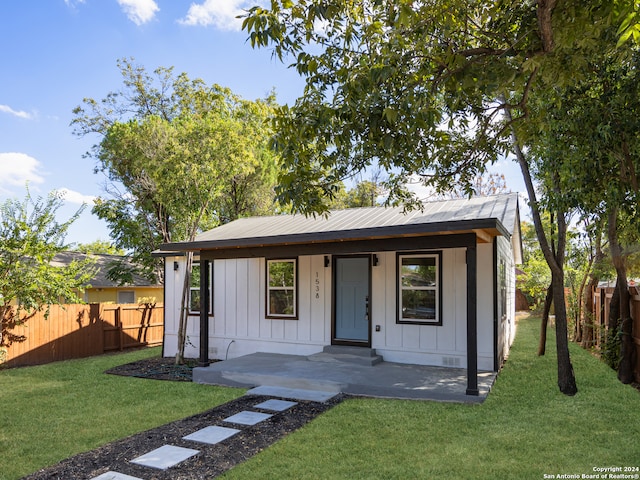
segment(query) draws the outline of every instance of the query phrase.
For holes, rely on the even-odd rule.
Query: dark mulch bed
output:
[[[160,380],[181,381],[192,382],[192,371],[198,362],[194,359],[186,359],[184,364],[176,366],[174,357],[153,357],[118,366],[106,371],[106,373],[111,374]]]
[[[303,401],[283,412],[263,411],[274,416],[254,426],[234,425],[222,420],[243,410],[262,411],[254,406],[271,397],[246,395],[237,399],[207,411],[103,446],[95,450],[77,455],[48,468],[39,471],[24,478],[30,480],[48,480],[90,479],[108,471],[113,471],[149,480],[197,480],[213,478],[264,449],[279,439],[294,431],[342,401],[343,397],[339,396],[325,403]],[[172,360],[155,358],[125,365],[109,371],[109,373],[167,380],[186,381],[187,373],[185,369],[173,366]],[[136,465],[128,461],[167,444],[200,450],[200,454],[164,471]],[[181,438],[202,428],[213,425],[225,426],[242,430],[235,435],[215,445],[186,441]]]

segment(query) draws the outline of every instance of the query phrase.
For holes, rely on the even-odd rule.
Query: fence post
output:
[[[122,318],[121,316],[122,312],[122,308],[119,304],[115,312],[116,316],[116,326],[118,327],[119,333],[119,351],[123,351],[124,343],[124,331],[122,323]]]

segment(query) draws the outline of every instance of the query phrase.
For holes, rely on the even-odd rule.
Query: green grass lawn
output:
[[[225,475],[225,479],[403,479],[424,478],[471,479],[543,479],[545,475],[594,475],[594,467],[640,467],[640,392],[618,382],[614,371],[578,347],[572,344],[572,358],[580,392],[574,397],[566,397],[557,390],[554,338],[550,337],[547,357],[536,357],[538,319],[521,320],[515,346],[489,397],[483,405],[442,404],[433,402],[372,399],[349,399]],[[116,365],[159,354],[155,349],[33,367],[0,371],[0,479],[15,479],[74,454],[123,437],[210,408],[240,395],[242,390],[105,375],[101,372]]]
[[[215,407],[243,394],[243,390],[199,385],[187,382],[172,382],[108,375],[102,373],[110,367],[161,354],[159,347],[120,354],[113,354],[40,366],[0,370],[0,480],[16,479],[73,455],[121,438]]]
[[[270,448],[224,475],[224,479],[415,479],[543,479],[545,475],[595,475],[594,467],[640,467],[640,392],[619,383],[614,372],[587,352],[573,344],[571,353],[579,390],[575,397],[568,397],[560,393],[556,385],[555,337],[550,336],[547,357],[536,357],[538,319],[527,319],[520,322],[517,337],[510,357],[487,400],[481,405],[444,404],[432,402],[371,399],[352,399],[344,402]]]

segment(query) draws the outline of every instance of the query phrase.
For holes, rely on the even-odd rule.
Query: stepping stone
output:
[[[158,469],[165,470],[201,452],[191,449],[170,445],[165,445],[154,450],[131,461],[131,463]]]
[[[272,399],[263,402],[253,407],[273,411],[280,412],[284,411],[298,404],[297,402],[286,401],[282,400]]]
[[[109,471],[89,480],[143,480],[138,477],[135,477],[120,473],[114,472]]]
[[[338,395],[339,392],[334,392],[315,390],[295,389],[284,387],[262,385],[251,389],[246,392],[247,395],[260,395],[287,398],[297,400],[303,400],[319,402],[323,403]]]
[[[236,429],[217,426],[209,426],[195,432],[182,438],[186,440],[210,444],[216,444],[234,435],[241,431]]]
[[[225,419],[223,420],[226,422],[244,425],[254,425],[267,419],[273,415],[269,414],[247,411],[243,411],[239,413]]]

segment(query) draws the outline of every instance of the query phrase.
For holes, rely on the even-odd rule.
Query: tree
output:
[[[107,174],[109,198],[98,199],[93,211],[107,221],[118,247],[132,251],[135,263],[145,265],[148,276],[155,276],[162,281],[161,263],[152,254],[159,244],[180,241],[192,241],[197,233],[244,215],[268,212],[274,208],[273,187],[276,158],[268,146],[269,131],[267,121],[275,105],[273,94],[264,100],[254,102],[243,100],[219,85],[208,86],[201,80],[190,80],[184,73],[174,77],[172,68],[157,68],[153,76],[127,59],[118,63],[126,85],[123,91],[109,94],[100,102],[90,99],[84,99],[84,107],[76,107],[73,123],[77,135],[98,134],[100,140],[88,155],[98,160],[97,171]],[[186,274],[183,290],[177,361],[181,363],[185,337],[190,275]],[[187,254],[187,272],[192,265],[192,254]]]
[[[593,51],[615,49],[615,43],[603,41],[603,32],[620,24],[634,6],[630,0],[591,2],[472,2],[457,0],[440,0],[418,3],[406,0],[327,3],[321,0],[272,1],[269,9],[254,7],[243,22],[253,46],[272,47],[275,57],[288,60],[306,80],[305,92],[292,107],[282,106],[277,113],[275,145],[283,156],[284,168],[277,191],[281,200],[293,202],[299,212],[324,213],[336,190],[336,182],[366,168],[374,160],[391,174],[387,185],[390,193],[389,202],[416,203],[404,187],[409,176],[420,175],[424,183],[442,193],[458,182],[465,193],[472,194],[472,180],[501,155],[513,152],[523,172],[541,248],[552,272],[557,322],[558,384],[561,391],[571,396],[577,392],[566,340],[562,251],[553,251],[544,233],[525,149],[527,140],[518,127],[528,121],[528,100],[533,92],[544,92],[576,80]],[[566,211],[560,209],[556,216],[559,247],[563,247]]]
[[[113,243],[107,241],[98,240],[88,243],[81,243],[72,248],[72,250],[82,253],[89,254],[98,254],[119,255],[123,255],[125,254],[124,250],[116,248]]]
[[[172,68],[157,68],[152,77],[143,67],[135,65],[132,60],[122,59],[118,63],[124,82],[124,90],[109,93],[101,102],[85,97],[84,105],[74,108],[74,133],[80,136],[97,134],[100,140],[87,155],[97,161],[96,172],[107,175],[106,196],[97,200],[93,211],[108,223],[117,247],[132,252],[135,263],[146,266],[146,276],[162,280],[162,271],[159,260],[150,254],[159,244],[187,239],[194,216],[201,218],[200,229],[205,229],[238,216],[270,212],[274,208],[273,188],[276,160],[268,145],[270,131],[266,122],[275,106],[274,96],[254,102],[240,99],[228,89],[218,85],[208,86],[201,80],[190,80],[186,74],[174,75]],[[197,213],[204,202],[208,205],[204,216]]]
[[[0,346],[7,346],[16,341],[25,340],[12,334],[12,328],[25,322],[35,313],[44,310],[48,312],[50,304],[71,303],[82,303],[79,294],[87,285],[93,274],[91,259],[80,262],[76,261],[65,267],[58,267],[50,265],[54,256],[67,248],[64,241],[68,229],[85,207],[81,207],[68,221],[60,223],[56,220],[57,211],[63,204],[63,196],[56,192],[50,193],[46,199],[39,197],[34,199],[28,190],[24,200],[9,199],[0,205]]]

